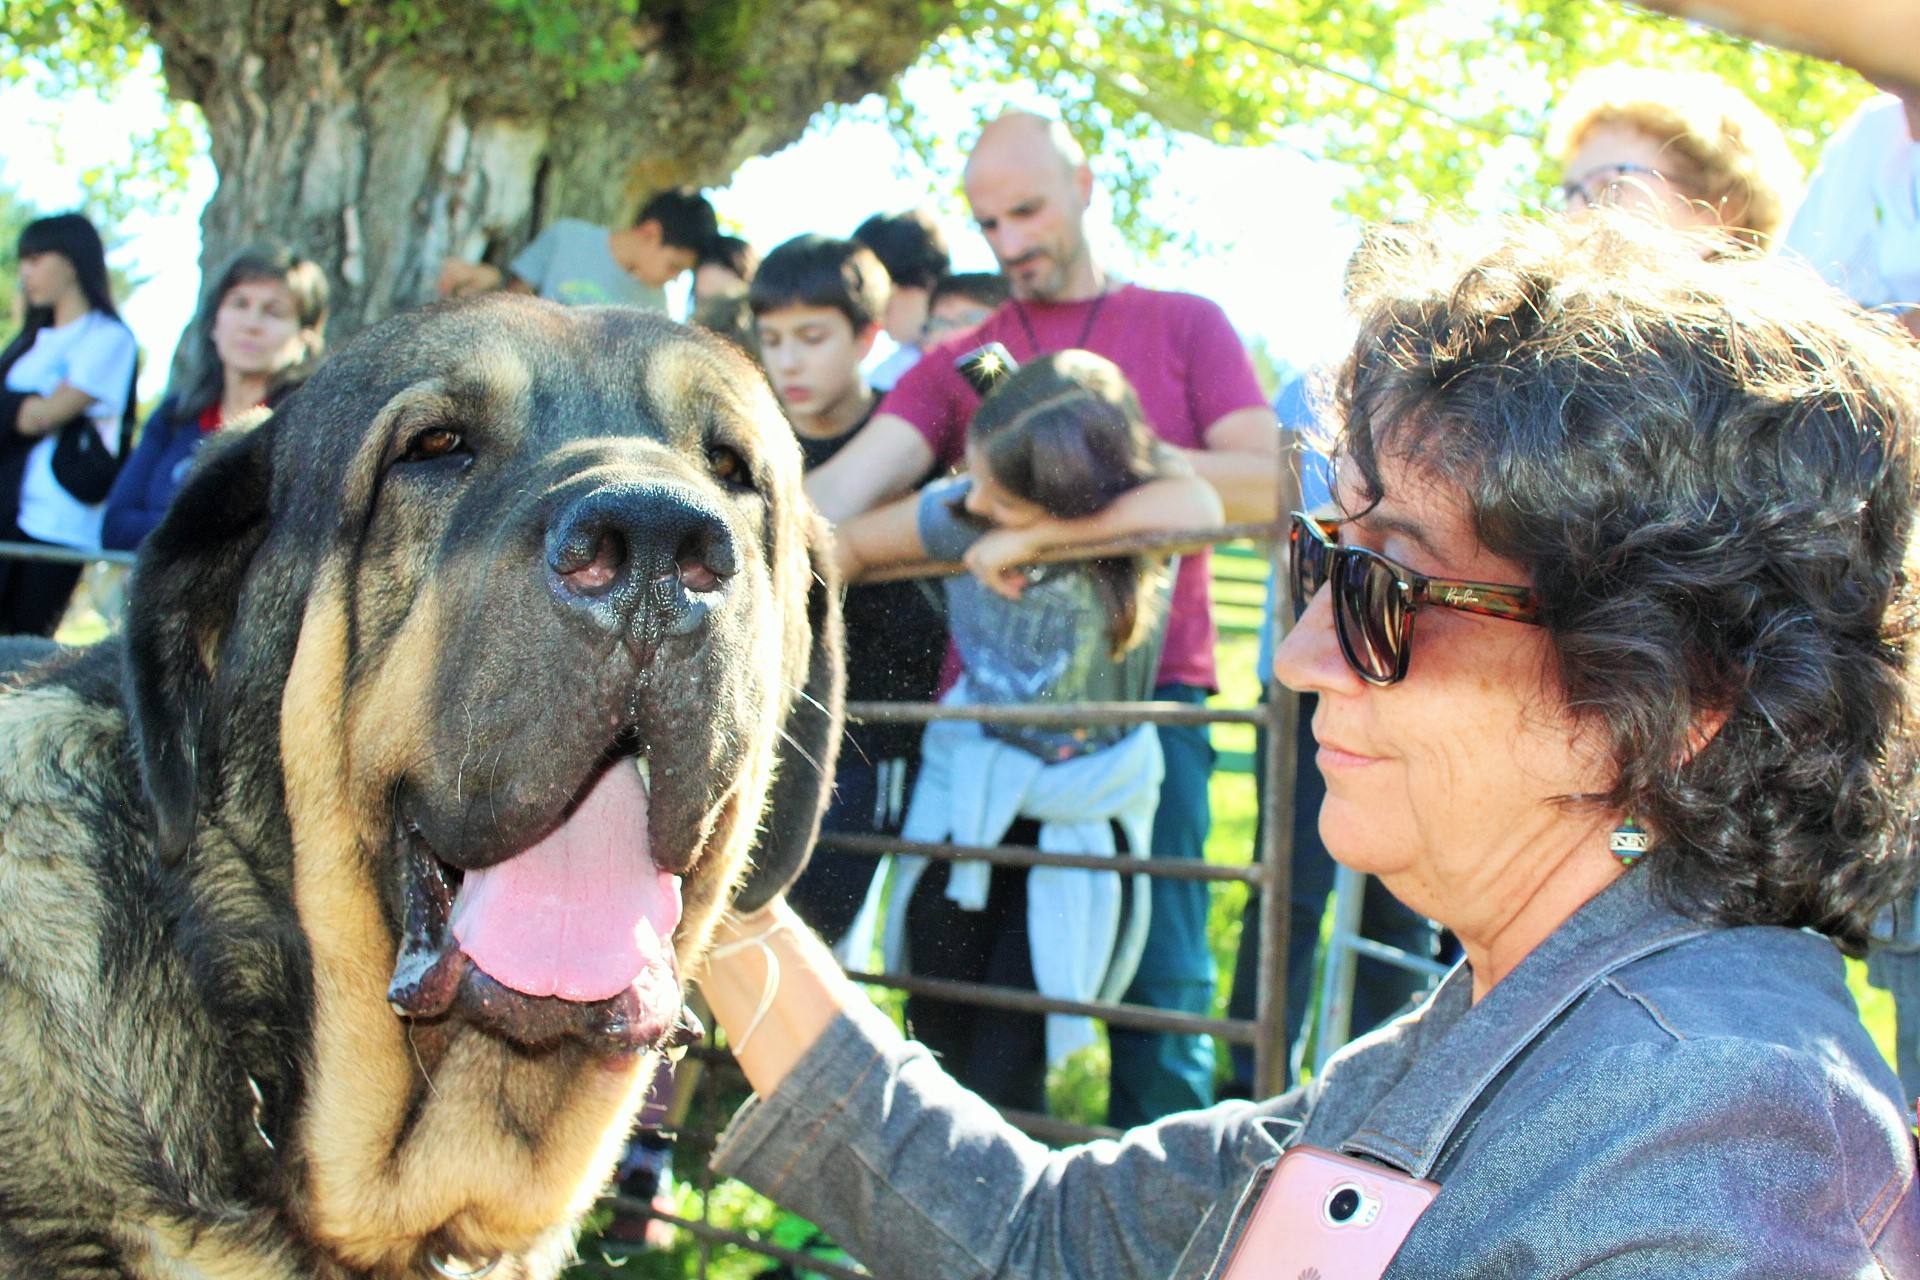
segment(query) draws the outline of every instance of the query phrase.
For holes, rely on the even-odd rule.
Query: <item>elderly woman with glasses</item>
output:
[[[1363,251],[1354,292],[1362,329],[1332,397],[1338,480],[1333,508],[1295,516],[1290,551],[1297,624],[1274,657],[1279,679],[1320,696],[1313,724],[1328,788],[1319,823],[1330,852],[1457,933],[1466,958],[1420,1008],[1350,1045],[1304,1088],[1173,1117],[1115,1140],[1052,1152],[1013,1131],[875,1013],[781,904],[730,926],[704,987],[758,1093],[722,1141],[715,1163],[817,1222],[879,1274],[939,1277],[1301,1275],[1319,1259],[1375,1257],[1391,1277],[1835,1277],[1920,1275],[1913,1118],[1849,999],[1841,953],[1859,953],[1876,912],[1913,883],[1916,869],[1915,554],[1920,358],[1886,323],[1861,316],[1809,276],[1751,255],[1701,260],[1690,243],[1641,220],[1605,216],[1463,233],[1384,232]],[[1348,1183],[1297,1195],[1285,1173],[1327,1163],[1313,1150],[1345,1157]]]
[[[1577,218],[1595,206],[1630,209],[1678,228],[1722,229],[1757,246],[1768,247],[1784,229],[1801,187],[1801,170],[1777,124],[1740,91],[1712,74],[1615,65],[1591,69],[1575,80],[1553,112],[1544,148],[1561,173],[1558,193],[1563,209]]]

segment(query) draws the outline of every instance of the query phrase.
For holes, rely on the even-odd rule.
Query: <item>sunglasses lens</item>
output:
[[[1296,620],[1304,613],[1312,599],[1327,579],[1332,547],[1300,518],[1296,517],[1291,528],[1289,546],[1290,592]]]
[[[1391,682],[1398,678],[1402,666],[1405,641],[1405,605],[1391,569],[1369,555],[1351,555],[1341,564],[1334,594],[1337,628],[1346,656],[1361,675],[1374,682]]]

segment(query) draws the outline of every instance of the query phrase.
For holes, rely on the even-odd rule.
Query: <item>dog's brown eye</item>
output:
[[[745,486],[750,482],[749,470],[746,461],[736,450],[724,445],[709,446],[706,456],[711,474],[723,483]]]
[[[461,448],[464,442],[462,435],[453,429],[442,427],[434,427],[420,432],[410,441],[401,462],[425,462],[446,456]]]

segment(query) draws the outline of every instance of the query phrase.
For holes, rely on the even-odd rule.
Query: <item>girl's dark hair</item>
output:
[[[22,228],[17,245],[17,258],[52,252],[64,257],[74,270],[78,286],[87,299],[90,308],[118,319],[118,312],[112,295],[102,239],[93,224],[81,213],[67,213],[34,220]],[[51,323],[51,308],[29,308],[29,324],[35,311],[44,311],[48,314],[42,324]]]
[[[280,244],[262,244],[243,249],[229,261],[204,292],[188,338],[188,355],[175,386],[169,390],[175,420],[190,421],[221,401],[224,393],[224,367],[214,344],[213,329],[217,313],[228,292],[240,284],[258,281],[277,281],[286,285],[294,300],[300,329],[313,331],[300,358],[273,376],[266,399],[271,404],[306,380],[324,354],[324,327],[328,316],[329,286],[320,266]]]
[[[23,227],[17,240],[17,259],[45,253],[57,253],[69,263],[91,311],[100,312],[118,322],[119,314],[113,298],[102,239],[93,224],[81,213],[66,213],[33,220]],[[31,348],[41,330],[53,325],[54,309],[50,306],[27,306],[22,329],[0,354],[0,378]],[[137,413],[136,398],[130,385],[123,411],[121,438],[123,451],[129,441]]]
[[[1020,367],[984,399],[969,425],[968,440],[1004,490],[1062,520],[1095,515],[1132,488],[1180,470],[1183,464],[1152,435],[1134,390],[1113,362],[1083,349],[1043,355]],[[1117,658],[1144,640],[1154,625],[1152,603],[1163,567],[1145,557],[1114,557],[1086,564],[1107,611],[1111,654]]]
[[[1920,355],[1890,321],[1865,315],[1804,270],[1728,246],[1703,259],[1703,242],[1625,215],[1498,225],[1491,233],[1386,228],[1365,245],[1351,280],[1360,336],[1333,389],[1343,466],[1356,468],[1364,502],[1383,496],[1382,458],[1463,493],[1476,537],[1492,553],[1525,566],[1541,605],[1560,695],[1608,743],[1615,779],[1604,795],[1573,798],[1637,816],[1656,839],[1641,868],[1668,902],[1699,919],[1817,929],[1857,954],[1880,908],[1912,892],[1920,821],[1920,755],[1914,735],[1916,593],[1909,569],[1916,514],[1915,424],[1920,423]]]

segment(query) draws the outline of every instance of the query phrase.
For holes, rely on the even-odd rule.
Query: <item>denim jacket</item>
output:
[[[1442,1184],[1439,1195],[1408,1236],[1387,1277],[1781,1277],[1920,1277],[1920,1214],[1913,1138],[1895,1080],[1860,1026],[1837,951],[1822,937],[1780,928],[1721,928],[1690,921],[1653,900],[1643,875],[1629,874],[1584,906],[1475,1005],[1463,965],[1419,1009],[1346,1047],[1311,1084],[1262,1103],[1235,1102],[1168,1118],[1115,1139],[1052,1152],[1011,1128],[870,1008],[842,1015],[771,1097],[749,1100],[722,1139],[713,1164],[817,1223],[881,1277],[1209,1277],[1223,1262],[1253,1176],[1296,1140],[1364,1157]]]

